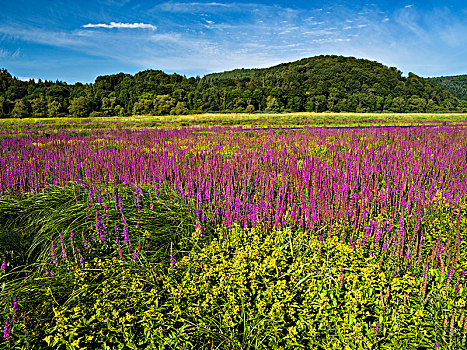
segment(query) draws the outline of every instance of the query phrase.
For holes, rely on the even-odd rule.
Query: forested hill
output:
[[[429,78],[427,79],[445,88],[451,92],[454,96],[461,100],[467,100],[467,75],[458,75],[456,76],[451,76],[439,77]]]
[[[209,74],[202,78],[186,77],[176,74],[169,75],[159,70],[148,70],[132,75],[122,73],[97,77],[95,83],[70,85],[60,81],[22,81],[12,76],[6,69],[0,70],[0,117],[51,117],[72,115],[78,117],[141,114],[181,114],[201,112],[256,112],[310,111],[319,112],[327,111],[370,112],[418,112],[467,111],[467,101],[460,101],[446,89],[428,80],[410,73],[404,78],[396,68],[389,68],[377,62],[340,56],[317,56],[264,69],[239,69],[221,73]]]

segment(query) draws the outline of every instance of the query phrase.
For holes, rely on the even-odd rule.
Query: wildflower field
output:
[[[328,128],[313,127],[252,129],[239,126],[194,125],[167,128],[141,127],[38,128],[14,126],[0,126],[0,320],[3,327],[2,348],[9,349],[205,349],[458,349],[467,347],[466,277],[467,259],[467,126],[458,125],[419,125],[408,127]]]

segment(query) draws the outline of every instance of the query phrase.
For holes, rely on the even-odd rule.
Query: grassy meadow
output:
[[[287,114],[209,114],[182,116],[137,116],[129,118],[0,119],[0,320],[4,332],[0,348],[13,349],[458,349],[467,347],[466,283],[467,255],[467,114],[391,114],[295,113]],[[365,128],[335,128],[342,126],[369,126]]]
[[[81,129],[112,128],[117,126],[128,127],[151,127],[168,128],[177,127],[222,125],[227,126],[240,126],[248,128],[281,127],[322,126],[332,127],[341,126],[380,126],[434,124],[451,124],[467,122],[467,113],[336,113],[326,112],[322,113],[302,112],[292,113],[208,113],[203,114],[159,116],[145,115],[139,115],[120,117],[88,117],[80,118],[76,117],[58,118],[6,118],[0,119],[0,129],[7,129],[15,127],[25,130],[66,128],[75,129]]]

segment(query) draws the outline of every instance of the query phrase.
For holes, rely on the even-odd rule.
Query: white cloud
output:
[[[408,4],[410,5],[406,5],[405,8],[409,8],[413,7],[413,4]]]
[[[37,84],[39,81],[39,79],[30,77],[18,77],[18,79],[22,81],[27,81],[25,82],[32,80],[34,80]]]
[[[155,26],[150,24],[142,23],[128,23],[114,22],[110,22],[110,24],[105,24],[101,23],[95,24],[88,24],[81,26],[84,28],[119,28],[138,29],[136,28],[145,29],[150,29],[155,30],[158,28]]]

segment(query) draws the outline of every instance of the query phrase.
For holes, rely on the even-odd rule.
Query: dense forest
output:
[[[23,81],[14,77],[5,69],[0,70],[0,117],[48,117],[73,116],[77,117],[152,114],[156,115],[207,112],[292,112],[305,111],[320,112],[327,111],[342,112],[422,112],[467,111],[467,101],[460,100],[445,88],[433,82],[410,73],[405,77],[394,67],[389,68],[377,62],[341,56],[317,56],[264,69],[242,69],[190,78],[176,74],[167,74],[159,70],[146,70],[133,75],[122,73],[97,77],[94,83],[85,84],[77,83],[73,85],[58,81]]]
[[[429,78],[427,79],[439,85],[444,87],[448,90],[457,98],[461,100],[467,100],[467,75],[459,75],[455,76],[451,76],[439,77]]]

